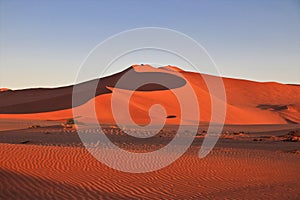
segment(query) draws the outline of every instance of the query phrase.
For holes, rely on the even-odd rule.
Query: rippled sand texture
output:
[[[96,160],[83,148],[76,147],[0,144],[1,155],[0,160],[1,169],[0,173],[1,187],[0,199],[59,199],[63,198],[68,199],[168,199],[197,199],[201,198],[218,199],[230,198],[247,199],[300,199],[300,176],[299,172],[300,160],[300,154],[265,151],[235,149],[216,149],[207,157],[201,160],[196,155],[197,150],[193,149],[171,165],[159,171],[143,174],[132,174],[120,172],[107,167]]]

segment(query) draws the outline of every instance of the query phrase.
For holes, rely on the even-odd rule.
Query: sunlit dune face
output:
[[[124,124],[128,123],[128,117],[131,117],[134,122],[139,125],[145,125],[149,124],[151,119],[149,115],[149,112],[152,106],[157,104],[161,106],[165,109],[165,112],[160,112],[159,109],[156,113],[152,113],[154,117],[152,120],[155,120],[155,116],[166,115],[165,118],[166,122],[169,123],[176,124],[180,122],[180,118],[181,114],[180,105],[176,97],[171,90],[167,91],[143,92],[137,91],[133,93],[130,99],[128,107],[123,109],[129,109],[130,116],[124,116],[123,120]],[[97,116],[99,123],[115,123],[111,107],[111,101],[112,95],[108,94],[104,96],[100,96],[95,98],[95,108]],[[130,91],[123,90],[121,91],[125,93]],[[122,97],[120,97],[120,101],[122,101]],[[167,118],[171,115],[172,117]]]
[[[181,108],[177,98],[171,90],[168,91],[159,92],[151,93],[146,93],[134,92],[130,100],[130,104],[129,108],[131,116],[135,123],[139,124],[140,125],[144,125],[149,124],[151,119],[150,120],[149,112],[152,106],[155,105],[160,105],[164,110],[164,112],[160,110],[154,111],[154,113],[152,113],[154,117],[152,120],[155,120],[155,116],[166,115],[166,120],[170,123],[180,123],[181,117]],[[172,118],[168,118],[168,116],[172,116],[170,115],[175,116]],[[138,106],[142,105],[142,107]],[[147,101],[144,100],[147,99]]]
[[[0,88],[0,92],[10,91],[9,90],[11,89],[5,88]]]

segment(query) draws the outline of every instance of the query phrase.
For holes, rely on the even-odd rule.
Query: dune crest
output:
[[[8,88],[0,88],[0,92],[3,92],[11,90]]]

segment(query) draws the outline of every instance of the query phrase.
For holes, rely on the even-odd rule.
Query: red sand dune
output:
[[[0,88],[0,92],[2,92],[10,90],[11,89],[5,88]]]
[[[131,115],[134,121],[141,124],[146,124],[150,122],[148,111],[153,104],[161,104],[165,109],[168,115],[177,116],[166,120],[166,122],[172,124],[176,124],[180,122],[180,107],[178,101],[172,92],[183,87],[188,83],[192,86],[197,96],[201,114],[199,118],[189,118],[183,123],[190,124],[194,124],[200,122],[209,122],[211,115],[211,103],[210,94],[208,90],[203,77],[207,77],[213,79],[218,78],[213,76],[191,72],[187,72],[173,66],[169,66],[160,68],[154,68],[148,65],[134,65],[134,66],[114,75],[102,78],[98,85],[98,80],[94,80],[79,84],[80,90],[86,97],[75,109],[81,110],[87,120],[91,115],[90,111],[93,107],[95,102],[97,115],[101,123],[114,123],[111,108],[111,100],[113,92],[117,90],[125,94],[132,91],[133,85],[126,85],[122,88],[115,88],[116,84],[120,77],[129,71],[134,73],[135,80],[133,82],[138,83],[146,79],[160,80],[164,80],[173,86],[171,90],[156,84],[149,84],[139,88],[133,94],[130,101],[130,109]],[[264,83],[251,81],[227,78],[222,78],[225,86],[227,100],[226,105],[227,110],[225,124],[275,124],[300,123],[300,86],[283,84],[272,82],[268,82]],[[0,118],[59,120],[72,117],[72,94],[73,86],[49,89],[31,89],[1,92],[0,97]],[[97,84],[96,97],[94,98],[86,95],[90,85],[96,83]],[[120,97],[119,102],[124,101]]]

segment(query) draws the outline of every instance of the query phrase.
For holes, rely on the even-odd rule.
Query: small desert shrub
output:
[[[72,118],[68,119],[67,118],[66,124],[70,125],[75,124],[75,120]]]
[[[32,125],[27,128],[31,129],[36,128],[40,128],[42,126],[38,125]]]
[[[75,120],[72,118],[70,118],[66,120],[66,123],[62,123],[61,126],[63,126],[65,130],[66,129],[76,129]]]

